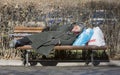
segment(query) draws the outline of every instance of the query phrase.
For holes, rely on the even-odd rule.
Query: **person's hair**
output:
[[[77,25],[80,27],[81,27],[82,31],[85,27],[84,23],[80,22],[74,22],[73,21],[72,26]]]

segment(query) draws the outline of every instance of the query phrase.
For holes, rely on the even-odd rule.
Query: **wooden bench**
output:
[[[63,50],[91,50],[92,51],[91,56],[91,62],[93,63],[95,61],[93,57],[93,50],[107,50],[108,47],[106,46],[100,46],[102,47],[96,46],[75,46],[66,45],[62,46],[56,46],[55,45],[54,50],[60,50],[58,51]],[[10,34],[16,38],[20,38],[24,36],[33,34],[37,33],[42,32],[42,30],[45,28],[37,27],[24,27],[18,26],[14,28],[14,34]],[[28,54],[30,50],[31,52],[32,48],[30,45],[24,45],[26,46],[18,47],[17,50],[25,50],[26,51],[25,56],[26,65],[28,66],[29,60]],[[19,34],[21,35],[16,35]]]

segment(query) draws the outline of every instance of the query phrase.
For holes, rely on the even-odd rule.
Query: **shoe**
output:
[[[10,49],[11,48],[15,48],[17,41],[16,39],[12,40],[11,40],[9,44]]]

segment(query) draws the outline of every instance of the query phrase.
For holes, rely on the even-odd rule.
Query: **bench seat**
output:
[[[68,45],[64,45],[62,46],[56,46],[55,45],[54,50],[106,50],[107,48],[107,46],[74,46]],[[33,48],[29,45],[24,45],[26,46],[19,47],[16,49],[24,50],[29,49],[29,50]]]
[[[74,46],[68,45],[65,45],[61,46],[56,46],[55,45],[54,50],[91,50],[92,51],[91,58],[91,62],[94,63],[93,52],[93,50],[107,50],[108,47],[106,46]],[[28,66],[29,60],[29,56],[28,55],[30,50],[32,50],[32,47],[30,45],[26,45],[24,46],[16,48],[19,50],[26,50],[25,58],[26,64],[26,66]]]

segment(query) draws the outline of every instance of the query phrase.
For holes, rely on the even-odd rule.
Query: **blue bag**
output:
[[[86,44],[90,39],[92,36],[94,32],[93,29],[89,28],[87,29],[85,29],[78,37],[75,41],[74,40],[73,46],[82,46],[86,45]]]

